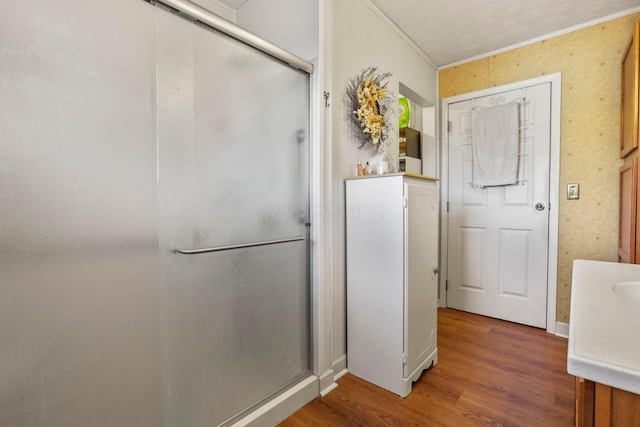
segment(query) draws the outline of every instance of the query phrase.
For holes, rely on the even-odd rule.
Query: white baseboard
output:
[[[348,373],[348,370],[345,368],[335,374],[334,379],[336,381],[337,381],[343,376]]]
[[[301,382],[235,423],[230,427],[242,427],[246,426],[257,427],[271,427],[279,423],[291,415],[306,404],[318,396],[319,378],[315,376],[311,376]]]
[[[569,325],[568,323],[560,322],[556,322],[556,326],[555,335],[565,338],[568,338],[569,334]]]
[[[348,356],[344,355],[334,361],[332,365],[332,369],[335,374],[334,377],[334,381],[338,380],[347,373],[348,373],[347,366],[347,357]]]
[[[332,381],[329,385],[324,388],[320,390],[320,397],[324,397],[336,388],[338,387],[338,384],[337,383]]]
[[[334,371],[331,369],[329,369],[319,377],[319,395],[324,396],[337,387],[334,377],[335,377]]]
[[[348,372],[346,368],[346,354],[337,359],[332,363],[332,368],[320,376],[319,380],[320,392],[320,396],[324,397],[338,386],[337,381],[344,375]]]

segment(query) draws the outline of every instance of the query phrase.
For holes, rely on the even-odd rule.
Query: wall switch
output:
[[[575,183],[576,184],[568,184],[567,189],[567,199],[570,200],[578,200],[579,198],[579,184]]]

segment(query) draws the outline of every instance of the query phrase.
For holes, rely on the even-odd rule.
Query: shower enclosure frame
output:
[[[320,214],[322,203],[323,181],[325,162],[320,145],[324,132],[324,122],[323,113],[314,114],[314,107],[321,109],[313,87],[322,84],[320,80],[326,77],[311,63],[273,44],[187,0],[143,0],[152,3],[160,3],[183,14],[197,22],[221,32],[299,70],[309,73],[310,131],[309,158],[310,189],[310,211],[311,221],[309,233],[310,239],[310,307],[310,364],[312,375],[300,381],[288,389],[240,416],[232,418],[232,425],[262,424],[276,423],[319,395],[324,395],[338,386],[335,382],[337,376],[329,364],[331,347],[328,343],[328,324],[331,320],[327,317],[326,292],[320,284],[327,280],[328,270],[321,263],[330,256],[322,253],[328,249],[327,243],[321,241],[320,235],[327,235],[330,225],[330,219]],[[215,251],[301,240],[299,235],[288,239],[260,242],[253,244],[214,248],[176,249],[176,252],[187,255]],[[320,9],[329,7],[324,1],[320,1]]]

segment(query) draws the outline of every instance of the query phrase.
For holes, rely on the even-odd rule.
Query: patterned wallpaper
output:
[[[618,218],[618,169],[622,162],[619,157],[620,123],[621,59],[632,33],[634,22],[640,18],[639,13],[592,26],[544,41],[439,71],[439,99],[557,72],[562,72],[560,188],[557,312],[557,322],[569,322],[572,263],[574,259],[588,259],[617,262]],[[568,183],[580,183],[580,200],[566,200],[566,187]]]

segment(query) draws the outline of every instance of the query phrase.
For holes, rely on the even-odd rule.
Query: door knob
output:
[[[536,210],[541,211],[545,209],[545,204],[541,202],[537,202],[539,203],[536,203],[535,208]]]

